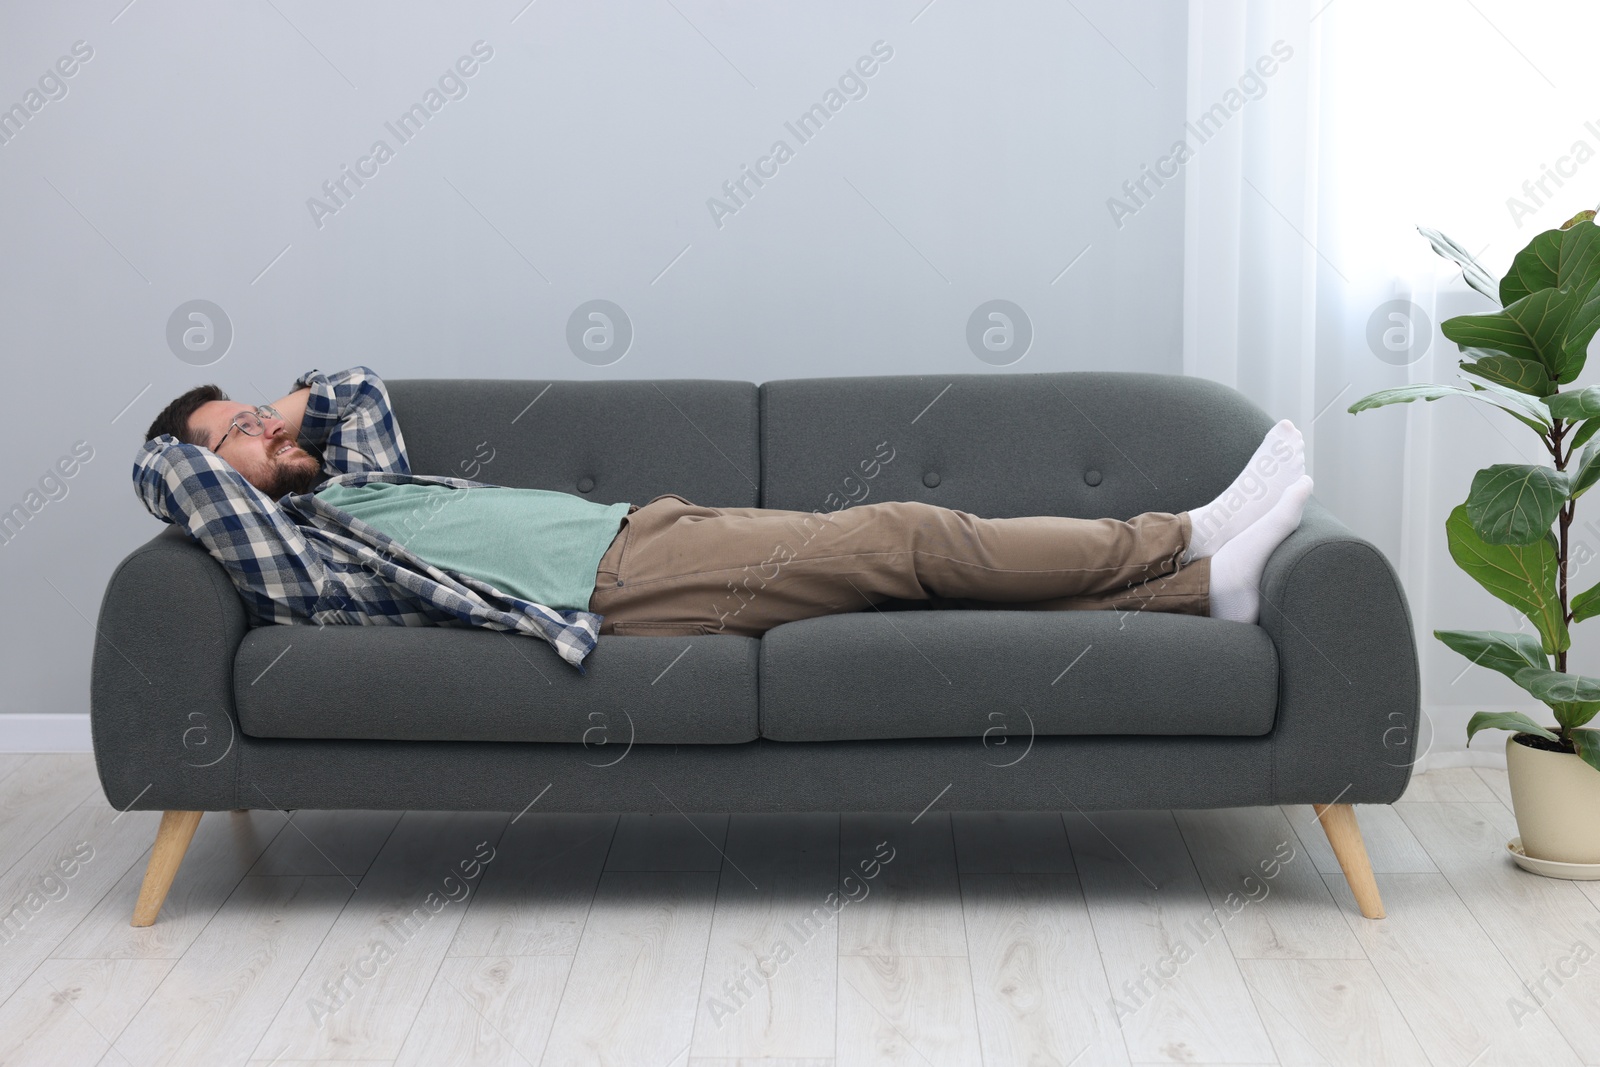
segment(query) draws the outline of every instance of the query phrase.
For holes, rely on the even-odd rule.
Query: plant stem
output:
[[[1564,625],[1570,625],[1571,613],[1568,608],[1567,566],[1569,551],[1569,530],[1575,510],[1575,501],[1569,499],[1563,503],[1559,516],[1558,589],[1560,612]],[[1561,445],[1568,427],[1561,418],[1554,418],[1550,443],[1555,466],[1558,471],[1564,471],[1570,458],[1570,453],[1562,455]],[[1558,650],[1556,657],[1556,671],[1566,673],[1567,668],[1567,650]],[[1563,746],[1569,746],[1568,731],[1558,715],[1556,732]]]
[[[1559,553],[1558,557],[1559,569],[1558,574],[1559,584],[1558,589],[1561,615],[1565,624],[1571,623],[1571,613],[1568,609],[1567,565],[1569,542],[1569,528],[1573,517],[1574,503],[1569,500],[1563,506],[1559,516]],[[1567,650],[1560,650],[1557,655],[1557,671],[1566,672]]]

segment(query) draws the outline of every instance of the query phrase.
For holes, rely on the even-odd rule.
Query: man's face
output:
[[[229,432],[230,423],[240,412],[254,412],[254,405],[221,400],[204,403],[191,417],[190,426],[204,436],[206,446],[212,449],[250,483],[275,501],[285,495],[308,492],[324,480],[319,461],[296,444],[281,418],[262,418],[262,434],[251,436],[236,428]]]

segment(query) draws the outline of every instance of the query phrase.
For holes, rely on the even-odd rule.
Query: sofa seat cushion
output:
[[[234,659],[233,690],[240,723],[245,734],[266,738],[566,742],[589,749],[585,760],[598,765],[621,757],[630,744],[733,744],[757,739],[758,639],[743,637],[692,638],[603,636],[585,663],[586,677],[558,659],[547,644],[529,637],[476,628],[282,625],[253,628],[245,634]]]
[[[1153,612],[1009,610],[870,610],[790,622],[767,632],[761,641],[761,736],[784,742],[959,737],[979,739],[991,752],[990,763],[1019,757],[1029,737],[1037,735],[1185,735],[1260,736],[1272,730],[1277,702],[1278,674],[1275,647],[1259,626],[1195,616]]]

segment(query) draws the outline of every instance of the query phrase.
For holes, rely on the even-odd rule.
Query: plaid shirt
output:
[[[308,493],[287,495],[274,502],[213,451],[164,434],[143,444],[132,468],[136,491],[149,512],[165,522],[181,525],[223,565],[243,599],[253,624],[444,625],[515,631],[547,640],[563,660],[587,674],[581,662],[595,646],[602,615],[580,610],[559,610],[513,597],[469,575],[432,566],[381,531]],[[368,367],[358,366],[329,376],[312,369],[296,380],[294,387],[310,386],[299,441],[309,452],[322,455],[325,481],[354,487],[371,482],[411,483],[468,488],[491,484],[452,477],[413,475],[383,381]]]

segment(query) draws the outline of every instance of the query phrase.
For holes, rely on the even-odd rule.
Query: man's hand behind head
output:
[[[325,479],[319,459],[306,452],[295,440],[295,429],[285,418],[244,403],[229,400],[217,386],[211,385],[194,388],[170,403],[147,431],[147,440],[168,432],[181,441],[210,449],[234,468],[244,479],[275,501],[285,495],[308,492]],[[297,406],[288,402],[297,415],[305,410],[303,397]]]

